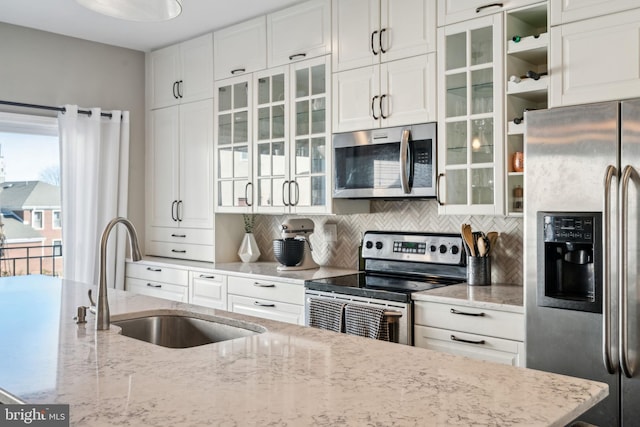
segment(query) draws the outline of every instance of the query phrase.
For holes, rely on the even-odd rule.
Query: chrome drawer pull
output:
[[[153,272],[160,272],[163,270],[159,268],[157,268],[147,267],[147,270]]]
[[[484,312],[476,313],[471,313],[459,311],[455,309],[451,308],[450,311],[450,313],[454,314],[479,317],[484,317],[485,315],[485,313]]]
[[[163,286],[159,284],[157,284],[147,283],[147,286],[150,287],[156,288],[160,288]]]
[[[212,275],[206,275],[202,274],[198,277],[206,279],[214,279],[217,277]]]
[[[253,285],[257,287],[267,288],[271,288],[275,287],[275,284],[265,283],[254,282],[254,284]]]
[[[450,338],[453,341],[464,343],[472,344],[477,345],[483,345],[485,344],[485,340],[477,340],[479,341],[467,340],[458,338],[454,335],[451,335]]]
[[[260,303],[259,301],[255,301],[254,304],[255,306],[266,307],[275,307],[275,304],[270,304]]]

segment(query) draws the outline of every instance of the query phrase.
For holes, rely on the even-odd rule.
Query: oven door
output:
[[[334,186],[334,198],[402,198],[415,197],[422,198],[435,197],[435,187],[436,169],[435,165],[436,123],[339,134],[333,136]]]
[[[311,298],[324,300],[339,301],[348,304],[352,304],[368,306],[368,305],[380,308],[384,308],[386,312],[384,319],[388,326],[389,338],[390,342],[408,345],[413,345],[412,334],[413,323],[412,314],[412,308],[411,304],[401,303],[376,299],[366,298],[330,292],[311,290],[307,289],[305,293],[305,325],[309,327],[309,304]]]

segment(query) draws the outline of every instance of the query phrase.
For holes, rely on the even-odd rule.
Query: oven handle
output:
[[[404,194],[408,194],[412,191],[409,185],[409,179],[408,162],[411,158],[409,143],[410,133],[409,129],[405,129],[402,133],[400,148],[400,178],[403,191]]]

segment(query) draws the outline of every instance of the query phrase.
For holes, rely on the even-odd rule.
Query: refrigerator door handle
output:
[[[613,360],[612,353],[611,326],[612,322],[611,313],[611,244],[611,189],[613,177],[617,175],[617,170],[615,166],[610,165],[606,167],[604,182],[603,219],[603,244],[604,252],[603,275],[603,306],[602,310],[603,314],[603,338],[602,347],[604,364],[609,374],[613,374],[617,371],[618,367],[617,361]]]
[[[619,349],[620,365],[625,376],[629,378],[633,378],[633,371],[629,364],[628,357],[628,325],[627,320],[628,298],[627,250],[628,201],[628,185],[632,174],[637,175],[632,166],[628,165],[623,170],[620,183],[621,195],[620,194],[619,251],[619,334]]]

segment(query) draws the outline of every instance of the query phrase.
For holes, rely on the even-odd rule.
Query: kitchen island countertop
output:
[[[532,370],[488,363],[427,350],[261,319],[109,289],[113,320],[136,317],[136,313],[165,313],[171,310],[243,320],[262,325],[268,332],[248,337],[186,349],[168,349],[122,336],[114,325],[109,331],[94,331],[91,314],[87,324],[76,324],[73,319],[78,305],[88,305],[87,290],[96,287],[42,276],[0,278],[0,338],[0,387],[29,403],[69,403],[72,426],[134,425],[139,426],[266,425],[295,426],[375,425],[413,426],[438,425],[563,426],[604,398],[609,392],[605,384]]]

